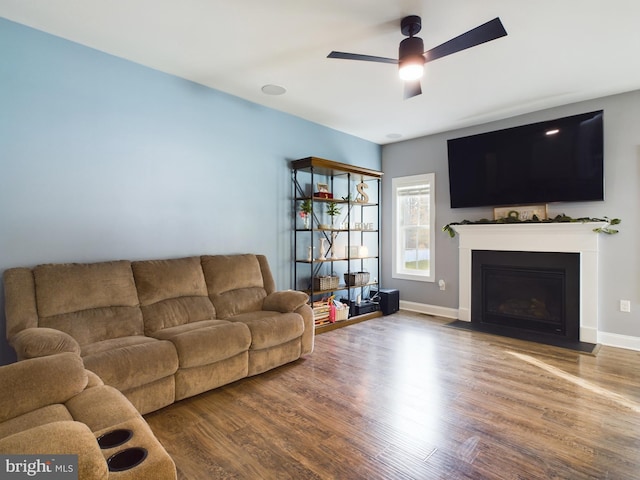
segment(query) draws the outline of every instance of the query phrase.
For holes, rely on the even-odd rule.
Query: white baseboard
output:
[[[420,313],[436,316],[454,319],[458,319],[458,310],[450,308],[432,305],[425,304],[414,302],[402,301],[402,299],[399,303],[400,309]]]
[[[400,300],[400,309],[419,313],[454,319],[460,319],[458,309],[451,308],[413,302],[404,301]],[[640,337],[629,336],[605,332],[597,331],[597,343],[608,346],[633,350],[640,351]]]
[[[605,332],[598,332],[598,343],[609,346],[620,348],[630,349],[631,350],[640,351],[640,337],[629,336]]]

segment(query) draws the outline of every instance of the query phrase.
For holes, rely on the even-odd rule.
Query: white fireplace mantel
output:
[[[459,237],[459,308],[458,315],[460,320],[471,321],[471,286],[472,250],[518,251],[580,253],[580,342],[597,343],[598,329],[598,234],[592,230],[607,225],[603,222],[572,222],[570,223],[539,223],[451,225]]]

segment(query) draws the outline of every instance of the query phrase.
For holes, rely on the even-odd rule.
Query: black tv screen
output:
[[[448,140],[448,158],[451,208],[490,206],[499,206],[604,200],[603,135],[603,110],[491,132]]]

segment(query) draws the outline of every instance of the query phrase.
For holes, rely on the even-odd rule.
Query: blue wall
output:
[[[8,268],[51,262],[78,262],[117,259],[167,258],[204,253],[256,252],[268,255],[279,288],[290,288],[291,186],[288,160],[312,155],[376,169],[381,165],[380,146],[100,52],[0,18],[0,273]],[[4,297],[0,292],[0,363],[6,363],[15,357],[5,341]]]

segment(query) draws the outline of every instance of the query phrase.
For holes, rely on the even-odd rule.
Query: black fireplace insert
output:
[[[579,341],[580,317],[580,253],[474,250],[472,254],[471,323],[480,326],[489,326],[494,333],[502,331],[507,334],[517,331],[526,338],[526,334],[530,332],[532,339],[546,336],[562,338],[571,341]]]

